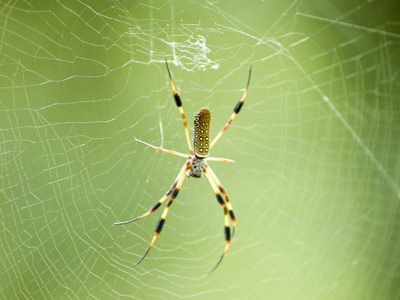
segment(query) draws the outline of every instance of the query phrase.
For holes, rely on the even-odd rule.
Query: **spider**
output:
[[[224,228],[226,244],[222,254],[216,264],[207,274],[211,273],[218,267],[225,255],[228,249],[236,227],[236,218],[227,194],[224,188],[219,180],[206,161],[217,161],[233,163],[234,161],[224,158],[208,157],[210,150],[221,137],[223,133],[227,130],[233,120],[240,111],[246,98],[250,80],[252,68],[252,63],[250,66],[248,78],[245,90],[242,98],[235,107],[233,112],[228,121],[210,144],[210,128],[211,114],[210,110],[206,107],[199,109],[194,116],[193,145],[191,143],[186,119],[180,97],[177,92],[171,75],[166,56],[164,57],[175,101],[182,117],[188,146],[191,154],[190,155],[154,146],[145,142],[135,138],[136,141],[156,150],[174,155],[183,157],[187,159],[175,180],[165,195],[150,208],[147,212],[140,216],[128,221],[113,223],[116,225],[122,225],[134,222],[151,214],[158,209],[169,196],[171,196],[155,229],[155,232],[147,250],[141,258],[136,262],[134,266],[138,265],[146,256],[154,244],[163,227],[170,207],[176,198],[185,178],[185,173],[189,177],[201,178],[203,174],[205,174],[216,196],[218,203],[222,206],[224,213]],[[229,217],[232,223],[232,235],[231,231]]]

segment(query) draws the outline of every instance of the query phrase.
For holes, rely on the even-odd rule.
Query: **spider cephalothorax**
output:
[[[198,178],[202,177],[204,170],[207,164],[206,158],[198,158],[197,156],[193,155],[192,156],[190,160],[190,168],[188,172],[188,176],[190,177],[194,177]]]
[[[187,160],[170,188],[164,196],[151,207],[149,211],[134,219],[128,221],[113,223],[119,225],[127,224],[143,218],[149,215],[159,208],[168,197],[171,196],[156,227],[152,240],[146,252],[135,265],[139,264],[146,256],[155,242],[162,229],[170,207],[174,200],[177,196],[186,175],[193,177],[198,178],[205,174],[216,196],[218,202],[222,207],[224,211],[224,228],[226,244],[222,254],[216,265],[207,273],[209,273],[215,270],[221,262],[229,247],[231,238],[235,232],[236,224],[236,219],[228,195],[217,177],[206,161],[217,161],[234,163],[230,159],[208,157],[210,150],[219,139],[239,112],[246,98],[251,75],[252,65],[250,67],[247,84],[242,98],[237,104],[233,112],[228,121],[210,144],[210,131],[211,113],[209,109],[205,107],[197,111],[194,118],[194,124],[193,145],[191,144],[185,115],[180,97],[176,91],[174,84],[168,65],[166,57],[165,61],[173,93],[176,104],[182,116],[185,132],[190,154],[186,154],[154,146],[145,142],[136,139],[136,141],[141,143],[156,150],[187,158]],[[232,223],[232,233],[231,231],[229,218]]]

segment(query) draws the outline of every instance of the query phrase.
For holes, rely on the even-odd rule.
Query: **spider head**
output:
[[[206,164],[206,159],[204,158],[200,158],[194,155],[193,155],[191,159],[190,160],[190,168],[188,172],[188,176],[190,177],[194,177],[198,178],[202,177],[204,168],[205,168]]]

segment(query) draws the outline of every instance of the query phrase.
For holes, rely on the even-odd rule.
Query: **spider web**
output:
[[[0,294],[3,299],[394,299],[400,298],[400,213],[400,152],[399,60],[400,23],[398,1],[247,1],[149,1],[10,1],[2,1],[0,12],[0,90],[1,212],[1,261]],[[162,208],[147,218],[126,226],[113,226],[113,222],[128,220],[145,212],[167,191],[184,162],[182,158],[155,151],[133,141],[135,137],[155,145],[188,153],[181,118],[173,100],[163,59],[165,53],[168,59],[191,128],[193,115],[199,107],[208,106],[212,112],[212,138],[225,123],[243,92],[250,62],[254,62],[248,98],[241,112],[212,151],[212,156],[234,159],[236,164],[210,163],[229,194],[239,224],[229,251],[218,269],[210,275],[204,275],[217,261],[224,247],[223,213],[206,179],[186,179],[154,247],[139,266],[131,268],[147,249]]]

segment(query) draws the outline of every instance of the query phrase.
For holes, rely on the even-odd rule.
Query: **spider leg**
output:
[[[234,234],[236,226],[236,218],[232,207],[230,203],[229,198],[224,188],[219,180],[211,168],[212,167],[206,166],[207,170],[211,176],[213,180],[218,187],[222,194],[225,198],[225,200],[230,217],[232,221],[233,228],[232,233],[232,238]]]
[[[216,161],[223,162],[234,163],[234,161],[226,158],[221,158],[211,157],[207,157],[207,161]]]
[[[181,114],[185,130],[186,137],[188,145],[190,152],[192,155],[194,154],[191,141],[190,140],[189,132],[188,129],[187,122],[182,105],[182,102],[179,95],[176,91],[174,84],[169,68],[166,55],[164,55],[164,57],[168,73],[172,89],[175,101],[176,104]]]
[[[222,135],[228,128],[232,122],[233,120],[240,111],[243,105],[246,98],[250,80],[252,68],[252,64],[250,64],[249,74],[247,83],[242,99],[239,101],[234,109],[234,111],[230,117],[228,121],[222,129],[210,144],[210,150],[214,145],[218,140],[219,140]]]
[[[135,141],[145,145],[158,151],[165,152],[174,155],[184,157],[190,159],[191,157],[190,155],[184,154],[176,151],[165,149],[160,147],[154,146],[150,144],[135,138]]]
[[[190,167],[190,161],[187,161],[178,176],[176,186],[173,191],[171,197],[164,210],[162,215],[157,224],[154,235],[148,248],[144,255],[132,266],[134,267],[140,263],[147,255],[154,244],[156,240],[162,229],[170,207],[174,200],[177,196],[180,189],[185,178],[185,173]]]
[[[228,212],[225,201],[223,199],[211,174],[211,171],[209,175],[210,168],[207,165],[204,171],[204,172],[216,196],[219,203],[223,208],[224,212],[224,219],[225,225],[224,230],[225,232],[226,244],[222,254],[216,265],[209,271],[206,273],[209,274],[212,272],[218,267],[226,253],[230,245],[231,238],[231,234],[229,221]]]
[[[185,173],[187,170],[187,163],[185,163],[185,164],[179,173],[177,177],[166,194],[158,201],[144,214],[131,220],[121,222],[117,222],[113,224],[116,225],[123,225],[131,223],[143,218],[151,214],[159,208],[172,192],[176,187],[178,183],[180,178],[185,175]]]

